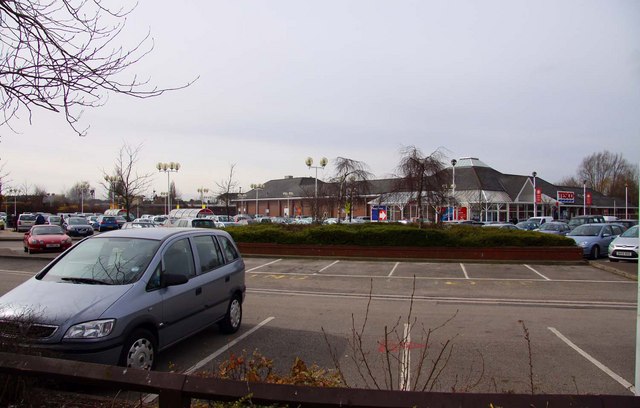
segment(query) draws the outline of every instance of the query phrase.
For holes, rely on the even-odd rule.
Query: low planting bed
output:
[[[244,255],[303,256],[332,257],[405,258],[415,259],[511,261],[583,261],[582,250],[576,246],[573,240],[555,235],[526,231],[515,231],[465,226],[429,226],[421,229],[416,226],[396,224],[368,223],[355,225],[301,225],[255,224],[227,228]]]

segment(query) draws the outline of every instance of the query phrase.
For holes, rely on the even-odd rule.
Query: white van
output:
[[[549,222],[553,221],[553,217],[549,216],[539,216],[535,217],[531,217],[527,220],[530,221],[535,222],[539,225],[541,225],[547,222]]]

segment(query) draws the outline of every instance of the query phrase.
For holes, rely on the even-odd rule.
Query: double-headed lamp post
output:
[[[167,190],[168,194],[167,199],[167,210],[166,214],[169,215],[171,207],[171,198],[170,175],[171,172],[177,172],[180,168],[180,163],[171,162],[167,163],[163,162],[158,162],[156,166],[159,172],[167,172],[167,180],[168,186]]]
[[[292,192],[283,192],[283,196],[287,197],[287,213],[288,211],[287,217],[290,218],[291,218],[291,214],[290,201],[291,197],[293,197],[294,193]]]
[[[255,201],[255,209],[254,218],[258,216],[259,202],[258,204],[259,191],[264,189],[264,184],[251,184],[250,187],[256,192]]]
[[[533,180],[533,216],[536,217],[537,215],[537,205],[536,194],[537,196],[536,187],[536,180],[537,172],[533,171],[535,172],[532,172]]]
[[[210,189],[202,187],[197,189],[197,192],[200,193],[201,203],[202,208],[205,208],[204,201],[204,195],[207,194],[208,194],[209,190]]]
[[[320,166],[313,166],[313,159],[309,156],[305,161],[305,163],[309,169],[315,169],[315,192],[314,196],[315,210],[316,214],[314,214],[314,222],[317,222],[318,210],[318,182],[317,175],[318,169],[324,169],[328,163],[327,157],[320,158]]]
[[[452,170],[452,187],[453,207],[453,213],[454,211],[453,217],[454,221],[457,220],[457,210],[456,205],[455,190],[456,186],[455,181],[455,167],[457,163],[457,159],[453,159],[451,160]]]

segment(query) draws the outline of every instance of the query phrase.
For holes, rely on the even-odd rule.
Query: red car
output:
[[[72,240],[64,231],[60,226],[54,225],[38,225],[32,227],[24,236],[23,241],[24,251],[29,253],[50,251],[54,252],[59,251],[63,251],[72,246]]]

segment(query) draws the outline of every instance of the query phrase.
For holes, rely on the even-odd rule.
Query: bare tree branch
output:
[[[21,110],[26,110],[30,123],[34,107],[64,114],[67,122],[79,136],[87,135],[88,127],[80,127],[79,122],[84,108],[92,108],[104,105],[110,92],[140,98],[157,97],[167,91],[184,88],[195,81],[173,88],[160,88],[150,85],[149,79],[140,79],[136,76],[125,78],[122,74],[154,49],[150,33],[128,50],[115,43],[124,28],[127,16],[135,9],[136,3],[130,8],[121,8],[114,11],[103,5],[103,0],[0,0],[0,108],[3,116],[0,120],[0,125],[10,126],[10,121],[16,118]]]

